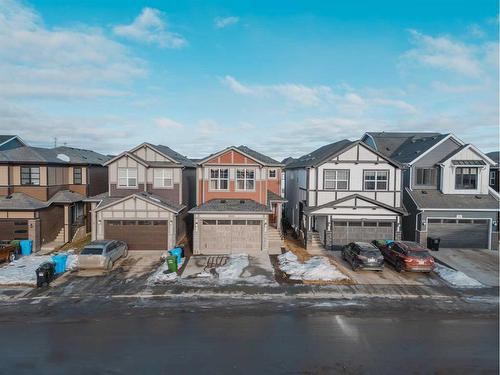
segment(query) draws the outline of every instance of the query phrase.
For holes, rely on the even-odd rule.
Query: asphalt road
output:
[[[182,374],[462,374],[498,374],[498,318],[490,316],[453,316],[430,314],[420,314],[406,318],[404,313],[371,316],[366,312],[361,316],[320,311],[235,311],[219,309],[188,311],[171,311],[165,308],[154,308],[145,317],[132,312],[98,314],[84,311],[66,318],[48,313],[41,317],[28,316],[12,317],[0,323],[0,344],[1,350],[0,373],[53,374],[118,374],[122,373],[145,374],[155,373]]]

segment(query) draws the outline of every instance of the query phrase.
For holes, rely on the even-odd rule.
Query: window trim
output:
[[[433,167],[416,167],[415,170],[415,180],[414,182],[415,186],[436,186],[437,184],[437,169]],[[430,183],[419,183],[418,180],[418,174],[419,170],[421,170],[423,174],[422,175],[423,180],[425,180],[425,171],[431,171],[431,176],[430,174],[431,179]]]
[[[248,192],[252,192],[256,191],[256,169],[254,168],[249,168],[243,167],[245,168],[235,168],[235,191]],[[253,189],[248,189],[247,186],[247,182],[249,181],[253,181]],[[244,172],[244,179],[238,178],[238,174],[239,170]],[[241,189],[238,187],[238,181],[243,181],[244,183],[244,187],[245,188]],[[253,172],[253,179],[247,177],[247,171],[249,171]]]
[[[230,189],[230,169],[228,168],[215,167],[210,167],[208,171],[209,173],[209,191],[229,191]],[[227,180],[227,188],[225,189],[221,189],[220,186],[220,182],[224,180]],[[221,173],[222,170],[227,170],[227,178],[222,178],[220,177]],[[218,172],[218,177],[214,178],[212,176],[212,171],[214,171],[215,170],[219,171]],[[212,181],[217,181],[217,188],[212,188]]]
[[[492,170],[490,170],[489,180],[489,184],[490,186],[494,186],[496,183],[496,171]]]
[[[276,168],[269,168],[268,171],[268,179],[272,179],[274,180],[278,178],[278,169]],[[271,171],[274,171],[275,175],[274,177],[271,177]]]
[[[83,168],[81,167],[73,167],[73,184],[76,185],[82,185],[83,183]],[[76,173],[75,173],[78,170],[80,172],[79,181],[78,183],[75,177]]]
[[[41,175],[40,166],[21,166],[20,171],[20,185],[23,186],[40,186],[41,180]],[[23,169],[28,169],[29,171],[28,183],[23,183]],[[38,183],[35,184],[31,182],[34,180],[32,170],[34,170],[34,169],[38,170]]]
[[[158,189],[172,189],[174,186],[174,173],[173,169],[169,168],[153,168],[153,188]],[[155,181],[160,180],[164,183],[161,185],[157,185]],[[170,183],[169,185],[165,185],[165,180],[167,180],[170,179]],[[165,176],[165,172],[171,173],[169,178]],[[161,177],[157,177],[156,174],[157,172],[161,172]]]
[[[457,167],[454,172],[455,176],[455,186],[454,184],[455,190],[472,191],[478,190],[479,186],[479,168],[477,167]],[[475,174],[474,174],[476,177],[475,182],[475,186],[471,188],[472,187],[464,187],[463,182],[463,176],[466,175],[473,175],[469,173],[466,174],[462,173],[459,175],[462,176],[461,180],[462,186],[459,187],[457,184],[458,170],[464,170],[466,169],[471,170],[475,170]]]
[[[368,170],[363,170],[363,191],[374,191],[372,192],[379,191],[389,191],[390,181],[390,170],[386,169],[378,169],[374,170],[372,169],[366,169]],[[387,178],[385,181],[387,182],[386,187],[385,189],[378,189],[377,186],[377,177],[378,173],[380,173],[383,172],[387,174]],[[367,183],[366,177],[366,173],[369,172],[375,172],[375,180],[368,180],[369,182],[374,181],[375,183],[375,188],[373,189],[367,189],[366,186],[366,181]]]
[[[119,167],[117,171],[117,188],[123,189],[138,188],[138,168],[128,167]],[[128,172],[132,170],[135,170],[135,181],[135,185],[129,185],[129,180],[134,177],[130,177]],[[125,170],[126,172],[126,177],[120,177],[120,170]],[[127,182],[127,185],[120,185],[120,179],[124,179],[125,178]]]
[[[340,191],[348,191],[350,188],[350,170],[348,169],[324,169],[323,172],[323,190]],[[342,181],[347,181],[347,188],[343,189],[339,189],[338,187],[338,183],[339,181],[337,177],[338,175],[338,171],[347,171],[347,180],[339,180]],[[333,188],[327,188],[326,185],[326,172],[329,172],[327,171],[331,171],[335,172],[335,183],[335,187]]]

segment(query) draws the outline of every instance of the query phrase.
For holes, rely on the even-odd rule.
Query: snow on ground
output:
[[[36,286],[36,270],[43,262],[52,261],[52,257],[49,255],[37,256],[39,255],[31,255],[29,256],[24,256],[12,262],[5,266],[0,268],[0,285],[23,285]],[[78,256],[69,252],[66,264],[66,272],[75,269],[77,265],[77,260]]]
[[[484,285],[460,271],[455,270],[437,263],[436,262],[434,272],[436,273],[443,279],[449,283],[456,287],[468,288],[475,287],[483,287]]]
[[[248,267],[249,263],[248,254],[236,254],[229,256],[227,263],[224,265],[216,268],[215,270],[218,275],[219,280],[224,281],[229,281],[236,280],[240,278],[245,268]]]
[[[177,272],[170,272],[167,264],[165,260],[152,275],[148,278],[147,283],[149,285],[160,284],[165,282],[169,282],[177,280],[178,276]],[[185,258],[182,258],[180,263],[178,265],[178,269],[183,265]]]
[[[341,272],[331,263],[327,257],[317,256],[311,258],[307,261],[303,263],[299,263],[297,256],[291,252],[287,252],[278,256],[279,266],[280,270],[289,275],[291,280],[314,281],[338,281],[349,280],[349,278]]]

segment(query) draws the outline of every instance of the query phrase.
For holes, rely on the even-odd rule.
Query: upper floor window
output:
[[[237,190],[254,190],[255,188],[255,170],[253,169],[248,169],[245,168],[241,169],[237,169],[236,174],[236,186]]]
[[[455,189],[460,190],[468,190],[468,189],[472,190],[477,189],[477,184],[478,168],[474,168],[458,167],[455,172]]]
[[[492,186],[496,185],[495,184],[496,178],[496,171],[490,171],[490,183],[488,183]]]
[[[34,186],[40,185],[40,168],[38,167],[21,167],[21,185],[36,185]]]
[[[137,187],[137,169],[135,168],[118,168],[118,186],[121,187]]]
[[[381,190],[388,190],[388,186],[389,172],[381,170],[364,170],[364,190],[378,191]]]
[[[277,170],[275,169],[269,169],[268,174],[268,178],[271,179],[276,179],[277,177]]]
[[[437,182],[436,178],[437,174],[437,170],[434,168],[416,168],[416,185],[423,185],[427,186],[436,185]]]
[[[347,190],[349,187],[349,170],[324,170],[324,190]]]
[[[73,170],[73,184],[82,184],[82,168],[80,167],[74,167]]]
[[[173,186],[173,170],[171,169],[164,169],[157,168],[153,169],[154,178],[153,187],[158,188],[172,188]]]
[[[214,169],[210,169],[210,189],[213,190],[228,190],[229,186],[229,170],[227,169],[218,168]]]

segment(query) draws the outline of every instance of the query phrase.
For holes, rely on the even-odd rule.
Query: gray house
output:
[[[499,170],[500,156],[500,152],[496,151],[485,154],[494,161],[495,161],[496,165],[490,167],[490,171],[489,184],[495,191],[499,192],[500,190],[500,175]]]
[[[285,165],[285,197],[288,202],[285,206],[285,216],[288,223],[304,242],[309,251],[343,245],[355,241],[370,241],[376,239],[400,239],[402,218],[407,213],[402,205],[401,182],[402,171],[398,163],[360,141],[343,140],[322,147],[297,159],[291,160]]]
[[[499,198],[497,193],[489,187],[490,168],[496,163],[471,144],[466,144],[452,134],[426,133],[400,133],[370,132],[364,135],[362,140],[374,149],[404,165],[403,182],[404,187],[403,202],[410,214],[403,219],[403,237],[426,245],[428,237],[441,238],[441,247],[452,248],[498,249]]]
[[[19,136],[15,135],[0,135],[0,151],[3,151],[12,149],[25,146],[28,146]]]

